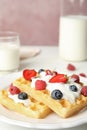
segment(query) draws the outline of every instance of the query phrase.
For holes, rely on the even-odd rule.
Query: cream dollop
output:
[[[80,96],[81,86],[81,85],[75,82],[73,81],[75,80],[72,80],[66,83],[49,83],[49,79],[53,76],[51,75],[47,75],[44,73],[40,74],[40,77],[36,78],[32,78],[31,87],[33,87],[34,89],[36,80],[40,79],[38,80],[44,80],[45,81],[47,85],[46,89],[49,90],[50,93],[50,95],[52,91],[56,89],[60,90],[63,94],[63,97],[62,98],[67,100],[71,102],[72,103],[74,103],[76,98],[78,98]],[[71,85],[75,85],[77,87],[78,91],[74,92],[71,90],[70,90],[69,86]]]
[[[72,83],[65,83],[67,84],[61,83],[50,83],[47,85],[47,89],[50,91],[50,95],[52,91],[56,89],[60,90],[63,94],[63,97],[61,98],[68,100],[72,103],[74,103],[76,98],[78,98],[80,94],[81,89],[81,85],[74,82]],[[75,85],[77,87],[78,91],[76,92],[71,91],[69,87],[71,85]]]
[[[13,95],[9,93],[8,96],[8,97],[12,99],[17,103],[22,103],[26,106],[29,106],[31,101],[29,100],[31,99],[28,99],[22,100],[18,98],[18,94]]]

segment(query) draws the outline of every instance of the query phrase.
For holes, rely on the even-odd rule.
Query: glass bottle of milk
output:
[[[71,61],[80,61],[87,60],[87,0],[61,0],[61,13],[60,18],[59,35],[59,53],[60,57],[66,60]]]

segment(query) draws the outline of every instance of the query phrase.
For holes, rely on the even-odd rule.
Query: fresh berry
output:
[[[46,69],[46,75],[53,75],[54,76],[58,74],[56,71],[52,71],[48,69],[47,71]]]
[[[49,82],[54,83],[59,82],[66,83],[68,79],[66,76],[67,75],[62,74],[58,74],[54,76],[49,80]]]
[[[12,83],[9,89],[9,90],[12,95],[19,94],[20,93],[20,89],[15,86],[13,86]]]
[[[44,69],[40,69],[38,72],[40,75],[40,73],[46,71]]]
[[[22,92],[18,94],[18,98],[22,100],[28,99],[28,97],[27,93],[23,92]]]
[[[47,71],[46,69],[46,75],[52,75],[52,71],[48,69]]]
[[[70,85],[69,87],[71,91],[76,92],[79,90],[77,88],[76,85]]]
[[[68,64],[67,67],[68,70],[71,71],[75,71],[76,69],[76,67],[72,64]]]
[[[36,80],[35,85],[35,89],[38,90],[42,90],[46,89],[46,82],[42,80]]]
[[[87,86],[83,86],[81,90],[81,94],[85,96],[87,96]]]
[[[56,100],[60,99],[64,96],[63,95],[61,91],[56,89],[57,90],[53,90],[51,94],[51,97]]]
[[[23,72],[23,77],[27,80],[31,80],[31,78],[36,76],[37,72],[33,69],[34,70],[25,69]]]
[[[86,77],[86,75],[87,74],[83,73],[78,74],[83,77]]]
[[[71,77],[73,80],[74,78],[74,82],[79,83],[80,81],[80,79],[78,75],[77,74],[73,74]]]

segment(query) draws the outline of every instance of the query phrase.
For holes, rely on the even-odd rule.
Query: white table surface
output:
[[[31,48],[35,47],[33,48],[40,48],[41,50],[40,54],[34,57],[24,60],[21,61],[20,70],[24,69],[25,68],[33,68],[37,69],[44,68],[56,69],[60,71],[64,71],[67,72],[66,68],[65,70],[66,64],[69,62],[61,61],[63,60],[59,59],[58,52],[58,47],[56,46],[34,46]],[[8,124],[4,122],[0,121],[0,129],[3,130],[9,130],[9,129],[13,130],[17,129],[16,130],[22,129],[20,130],[29,130],[29,128],[22,127],[9,124]],[[87,71],[87,70],[83,69],[86,67],[87,63],[86,62],[82,62],[76,63],[77,62],[73,63],[79,68],[78,71],[78,72],[83,71],[81,72]],[[86,130],[87,128],[87,124],[83,124],[83,125],[71,128],[67,128],[67,130]],[[62,70],[62,67],[65,69]],[[64,130],[66,129],[61,129]],[[61,64],[62,66],[61,68]],[[79,123],[79,120],[78,121]]]

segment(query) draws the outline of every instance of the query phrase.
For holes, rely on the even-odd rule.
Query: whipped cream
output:
[[[10,98],[16,102],[17,103],[22,103],[26,106],[29,106],[31,101],[29,100],[31,99],[28,99],[22,100],[18,98],[18,94],[13,95],[9,93],[8,96]]]
[[[33,78],[35,77],[32,78],[31,87],[35,88],[33,87],[35,87],[35,82],[38,80],[42,80],[46,82],[47,84],[49,81],[49,79],[53,76],[51,75],[46,75],[44,72],[44,75],[40,75],[40,77],[35,78],[37,77]],[[41,73],[43,73],[42,71]]]
[[[76,98],[79,97],[81,89],[81,85],[73,82],[74,83],[65,83],[67,84],[61,83],[50,83],[47,85],[47,89],[51,92],[50,93],[54,90],[56,89],[61,91],[63,93],[63,97],[61,98],[68,100],[72,103],[74,103]],[[71,91],[69,87],[71,85],[75,85],[77,87],[78,91],[76,92]]]
[[[60,90],[63,94],[63,97],[62,98],[67,100],[71,102],[72,103],[74,103],[76,98],[78,98],[80,96],[81,86],[81,85],[75,82],[73,81],[75,80],[69,80],[69,82],[65,83],[49,83],[49,79],[53,76],[51,75],[46,75],[45,73],[41,72],[43,74],[40,74],[40,77],[34,78],[32,78],[31,87],[35,88],[35,82],[39,79],[40,80],[44,80],[45,81],[47,85],[46,89],[49,90],[50,93],[50,95],[52,91],[56,89]],[[75,85],[77,87],[78,91],[76,92],[71,91],[69,87],[71,85]]]

